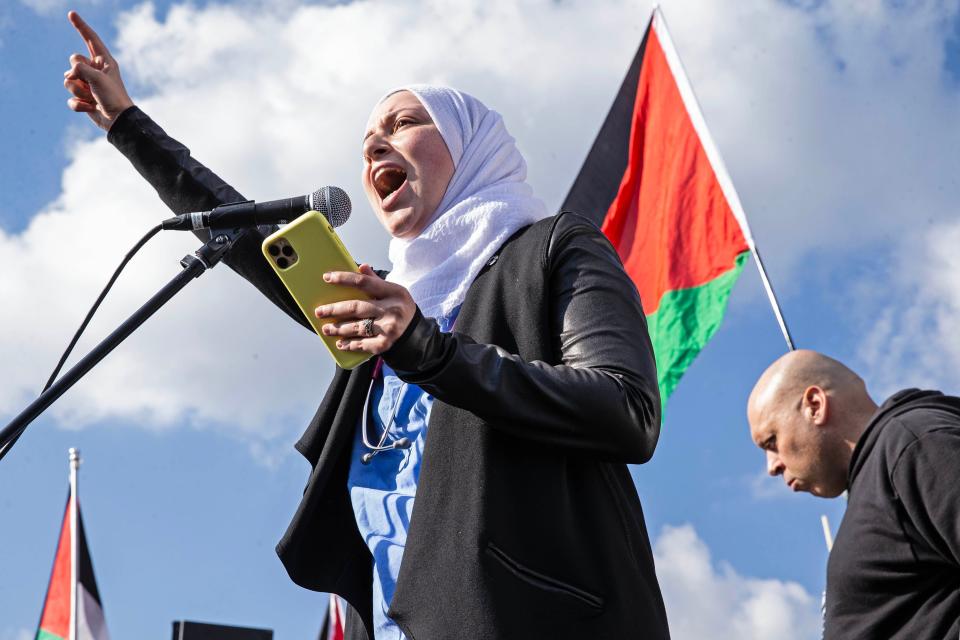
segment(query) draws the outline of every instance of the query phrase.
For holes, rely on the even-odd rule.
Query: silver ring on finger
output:
[[[366,337],[372,337],[375,335],[374,326],[374,320],[371,318],[366,318],[359,323],[360,325],[361,334]]]

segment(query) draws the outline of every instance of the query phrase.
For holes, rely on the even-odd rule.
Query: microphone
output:
[[[351,201],[345,191],[335,186],[325,186],[308,195],[258,203],[252,200],[248,201],[221,205],[209,211],[205,211],[181,214],[165,220],[160,224],[163,230],[196,230],[214,228],[231,228],[275,224],[284,224],[308,211],[315,210],[323,214],[333,227],[341,226],[349,219],[351,212]]]

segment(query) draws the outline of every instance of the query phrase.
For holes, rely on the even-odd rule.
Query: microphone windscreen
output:
[[[324,186],[311,194],[310,201],[312,209],[318,211],[324,215],[333,227],[338,227],[344,224],[350,218],[352,207],[350,199],[344,190],[336,186]]]

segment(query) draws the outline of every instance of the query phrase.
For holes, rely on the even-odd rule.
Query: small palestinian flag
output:
[[[342,602],[338,596],[334,594],[329,594],[329,606],[323,622],[319,636],[319,640],[344,640],[344,615]]]
[[[594,217],[619,254],[625,268],[640,293],[656,357],[661,401],[664,405],[688,367],[720,326],[730,293],[754,245],[742,206],[707,127],[663,20],[662,12],[656,7],[638,51],[610,111],[562,208]]]
[[[48,588],[36,640],[108,640],[109,636],[86,542],[82,520],[77,503],[68,497],[67,504]],[[70,633],[74,617],[72,602],[74,585],[77,608],[76,636]],[[74,520],[76,524],[77,536],[72,535]],[[77,510],[75,521],[72,515],[72,510],[75,506]]]

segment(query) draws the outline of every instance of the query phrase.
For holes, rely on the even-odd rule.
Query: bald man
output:
[[[829,499],[848,491],[847,509],[828,561],[824,640],[874,639],[879,640],[958,640],[960,631],[960,398],[914,389],[897,392],[878,407],[871,398],[862,379],[842,363],[813,351],[794,351],[780,358],[763,373],[749,397],[747,413],[753,441],[766,452],[768,473],[782,477],[789,488]]]

